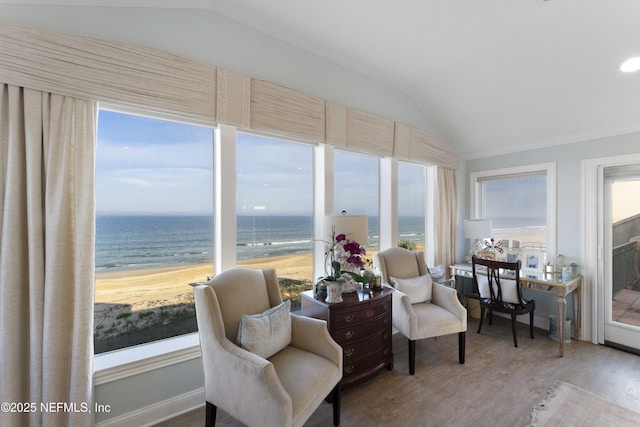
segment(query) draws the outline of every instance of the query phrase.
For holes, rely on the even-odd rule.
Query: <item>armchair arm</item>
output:
[[[409,338],[411,338],[412,326],[417,327],[417,317],[414,311],[409,298],[406,294],[397,289],[392,294],[392,305],[393,327],[400,331],[404,335]]]
[[[291,314],[292,330],[292,346],[322,356],[337,365],[342,372],[343,358],[343,352],[342,347],[336,343],[330,335],[325,321],[323,320]]]
[[[250,425],[258,425],[266,419],[282,420],[283,414],[292,414],[292,402],[291,398],[284,388],[272,363],[267,360],[236,345],[225,338],[215,356],[209,362],[209,366],[213,366],[214,371],[205,379],[209,382],[205,387],[206,399],[219,406],[233,416]]]
[[[456,289],[434,282],[432,288],[432,302],[437,305],[446,309],[460,319],[466,319],[467,315],[467,309],[459,302]]]

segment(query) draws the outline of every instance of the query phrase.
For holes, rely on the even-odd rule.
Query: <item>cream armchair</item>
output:
[[[235,268],[223,272],[207,283],[194,288],[196,312],[204,370],[207,426],[214,426],[217,407],[249,426],[302,426],[325,398],[331,395],[333,404],[333,419],[335,426],[340,424],[340,398],[339,383],[342,377],[343,367],[342,348],[330,337],[325,321],[290,314],[291,343],[267,359],[238,346],[238,331],[243,314],[260,314],[283,303],[274,269],[257,270],[244,268]]]
[[[465,342],[467,326],[467,309],[458,301],[456,289],[451,288],[431,281],[425,261],[423,252],[415,252],[400,248],[389,248],[374,255],[374,265],[381,271],[383,284],[394,287],[395,291],[392,295],[392,308],[393,326],[408,338],[409,350],[409,371],[412,376],[415,372],[415,340],[457,333],[459,348],[459,364],[465,364]]]

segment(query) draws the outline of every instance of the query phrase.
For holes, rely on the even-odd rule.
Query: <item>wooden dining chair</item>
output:
[[[511,319],[513,339],[515,347],[517,347],[516,318],[519,315],[529,314],[530,320],[530,337],[534,339],[533,325],[535,306],[535,300],[526,300],[522,295],[522,288],[520,280],[520,261],[514,262],[506,262],[479,258],[475,256],[472,259],[473,282],[480,295],[480,306],[481,310],[480,321],[477,333],[481,332],[486,312],[488,311],[490,325],[492,321],[492,315],[494,311],[510,315]]]

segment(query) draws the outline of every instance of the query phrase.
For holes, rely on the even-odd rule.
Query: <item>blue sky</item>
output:
[[[98,214],[212,214],[213,201],[213,129],[101,110],[98,119],[98,136],[96,174],[97,197],[96,205]],[[237,149],[237,212],[241,215],[310,215],[312,207],[313,148],[308,145],[286,142],[239,133]],[[377,215],[378,203],[378,158],[336,151],[335,166],[335,209],[353,214]],[[416,215],[424,204],[424,191],[415,185],[424,174],[424,167],[400,167],[399,179],[399,211],[400,215]]]
[[[98,214],[211,214],[213,204],[213,129],[100,110],[98,120],[96,179],[96,207]]]

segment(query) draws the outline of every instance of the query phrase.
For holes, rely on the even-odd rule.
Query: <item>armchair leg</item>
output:
[[[466,336],[466,332],[461,332],[458,334],[459,346],[459,363],[464,365],[465,361],[465,348]]]
[[[340,398],[341,400],[340,391],[340,382],[334,388],[332,392],[333,415],[333,422],[334,426],[339,426],[340,422]]]
[[[208,427],[214,427],[216,421],[217,407],[208,401],[206,401],[206,415],[205,426]]]
[[[511,314],[511,318],[512,330],[513,338],[515,347],[518,347],[517,343],[516,326],[516,316],[515,314]]]
[[[530,338],[533,339],[534,337],[534,313],[532,310],[530,313]]]
[[[410,375],[414,375],[415,371],[415,340],[408,339],[409,353],[409,371]]]

